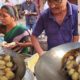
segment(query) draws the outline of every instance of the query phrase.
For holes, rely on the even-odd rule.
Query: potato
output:
[[[7,80],[9,79],[5,76],[2,76],[0,79],[1,80]]]
[[[66,64],[66,68],[69,69],[73,68],[74,66],[75,64],[76,66],[76,63],[73,59],[70,63]]]
[[[4,58],[4,60],[8,62],[9,61],[11,60],[11,57],[8,55],[7,54]]]
[[[11,68],[5,68],[4,71],[5,72],[11,71]]]
[[[63,60],[64,64],[63,66],[65,67],[63,67],[66,73],[67,73],[66,76],[71,78],[71,80],[80,80],[80,65],[79,63],[78,65],[76,60],[78,56],[80,56],[79,52],[80,54],[80,47],[79,49],[73,50],[69,51],[71,52],[66,53],[70,55],[66,55],[64,58],[64,62]],[[68,75],[67,76],[67,74],[68,74]]]
[[[73,68],[73,63],[71,63],[66,66],[66,67],[68,70],[72,68]]]
[[[6,65],[7,67],[12,68],[13,67],[13,63],[12,62],[8,62]]]
[[[12,79],[16,76],[15,75],[12,71],[8,71],[6,74],[6,76],[8,79]]]
[[[10,55],[6,55],[8,54],[1,56],[0,57],[0,80],[12,80],[15,76],[16,75],[12,72],[11,68],[13,67],[13,63],[11,59]]]
[[[66,66],[70,64],[71,62],[69,59],[66,63]]]
[[[73,56],[68,56],[70,57],[67,59],[72,60],[75,58]]]
[[[5,74],[3,70],[0,70],[0,76],[4,76]]]
[[[68,73],[70,76],[74,73],[75,70],[72,68],[71,68]]]
[[[6,68],[6,66],[0,65],[0,69],[2,70]]]
[[[72,75],[72,80],[78,80],[79,78],[79,73],[78,72],[74,72]]]
[[[4,66],[5,65],[5,61],[1,60],[0,61],[0,66]]]

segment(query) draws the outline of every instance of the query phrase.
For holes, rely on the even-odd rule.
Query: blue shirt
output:
[[[27,10],[33,12],[37,12],[35,4],[32,2],[28,5],[27,2],[25,2],[21,4],[21,11]],[[26,16],[26,24],[34,24],[36,20],[37,17],[36,16],[32,16],[28,15],[30,16]]]
[[[67,5],[67,9],[68,11],[66,16],[62,24],[60,25],[56,22],[54,18],[51,14],[51,12],[49,8],[43,12],[35,25],[35,27],[32,34],[36,36],[36,37],[40,35],[41,34],[44,29],[45,31],[45,32],[48,38],[47,39],[48,45],[48,49],[52,48],[53,47],[57,46],[61,44],[67,43],[72,41],[72,37],[78,35],[78,21],[77,23],[78,17],[78,7],[75,5],[68,2]]]

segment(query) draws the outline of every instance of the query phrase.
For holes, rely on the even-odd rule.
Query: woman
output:
[[[29,38],[30,34],[29,32],[26,28],[26,27],[21,24],[17,24],[16,19],[16,14],[14,9],[13,8],[13,7],[5,5],[1,7],[0,14],[0,20],[3,25],[5,25],[6,29],[6,30],[4,38],[4,40],[8,43],[3,46],[9,48],[10,48],[14,50],[15,51],[16,51],[20,53],[28,53],[28,48],[26,47],[31,46],[32,46],[32,44],[29,39],[31,38]],[[14,46],[13,44],[12,46],[11,42],[15,42]]]

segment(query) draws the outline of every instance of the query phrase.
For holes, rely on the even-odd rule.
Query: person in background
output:
[[[39,54],[40,55],[44,54],[44,51],[41,47],[39,42],[37,38],[42,32],[44,29],[47,37],[48,49],[48,50],[59,45],[66,43],[73,42],[77,42],[79,38],[78,35],[78,7],[76,5],[72,4],[67,0],[47,0],[48,2],[49,8],[47,9],[42,13],[37,21],[37,24],[36,22],[35,27],[32,33],[31,39],[34,46],[36,50]]]
[[[48,3],[47,1],[46,1],[43,7],[43,10],[45,10],[49,8]]]
[[[25,2],[21,4],[21,6],[20,10],[21,8],[20,12],[23,13],[24,13],[26,20],[26,26],[28,26],[30,30],[31,29],[32,29],[34,24],[35,24],[37,17],[38,13],[37,15],[37,10],[36,6],[32,0],[26,0]]]
[[[5,5],[14,6],[14,4],[9,0],[5,0]]]
[[[0,12],[0,19],[1,23],[5,26],[3,27],[6,27],[5,35],[4,36],[4,40],[8,43],[6,43],[2,46],[10,49],[14,49],[13,50],[19,53],[23,53],[28,54],[28,47],[31,46],[32,46],[32,44],[30,40],[30,34],[29,30],[26,30],[26,27],[22,24],[17,24],[16,20],[15,9],[14,11],[13,7],[6,5],[5,5],[1,7]],[[14,45],[11,44],[14,43]]]

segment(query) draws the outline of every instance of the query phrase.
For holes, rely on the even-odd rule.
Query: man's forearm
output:
[[[32,35],[31,38],[32,43],[35,49],[39,54],[40,55],[42,55],[43,51],[43,50],[40,45],[40,44],[35,36]]]

